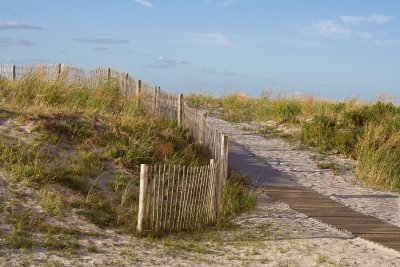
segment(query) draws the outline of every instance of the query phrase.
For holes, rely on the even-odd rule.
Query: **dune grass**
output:
[[[121,227],[132,233],[136,231],[139,184],[139,165],[143,163],[152,164],[170,164],[192,166],[208,164],[209,160],[203,156],[201,147],[191,140],[185,127],[178,125],[176,121],[167,121],[146,113],[137,98],[123,95],[116,81],[100,81],[96,88],[92,88],[85,84],[71,82],[67,79],[68,73],[64,73],[54,81],[48,82],[42,72],[32,73],[14,82],[0,78],[0,121],[15,121],[16,127],[29,128],[24,140],[4,129],[0,129],[0,142],[0,167],[7,171],[15,181],[40,189],[36,200],[48,216],[59,217],[71,209],[76,209],[78,214],[100,227]],[[248,198],[247,187],[230,181],[225,189],[234,192],[225,198],[230,205],[236,201],[233,211],[225,212],[224,209],[233,209],[224,203],[220,208],[222,213],[230,217],[248,208],[250,204],[244,206],[237,202]],[[28,231],[17,230],[10,241],[11,247],[31,247]],[[40,242],[50,248],[58,248],[59,244],[51,242],[51,235]]]
[[[317,148],[320,152],[330,152],[357,159],[357,176],[372,185],[400,192],[400,160],[399,156],[400,122],[400,108],[391,103],[381,99],[373,103],[368,103],[354,99],[341,102],[337,101],[319,100],[311,96],[296,97],[278,93],[274,97],[271,91],[267,91],[259,98],[254,98],[243,95],[233,94],[217,98],[210,96],[189,95],[186,99],[190,105],[209,107],[212,102],[212,109],[219,109],[222,113],[222,119],[235,122],[262,121],[275,121],[281,123],[289,123],[298,127],[299,131],[291,133],[292,137],[300,141],[303,145]]]

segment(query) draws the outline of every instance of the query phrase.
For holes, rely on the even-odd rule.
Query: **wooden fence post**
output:
[[[144,220],[145,216],[145,206],[147,193],[148,175],[148,165],[146,164],[141,164],[140,173],[140,182],[139,201],[138,218],[138,222],[137,227],[138,231],[142,231],[143,229]]]
[[[226,182],[228,171],[228,166],[227,162],[228,156],[228,136],[223,134],[221,136],[221,141],[220,168],[220,174],[219,189],[220,191]]]
[[[210,172],[212,175],[211,179],[212,177],[211,183],[212,181],[211,189],[211,193],[210,198],[211,196],[210,205],[210,214],[209,214],[211,222],[214,222],[216,218],[217,214],[217,202],[218,204],[217,197],[217,193],[216,191],[218,187],[218,181],[216,178],[216,173],[214,159],[210,159]]]
[[[203,113],[201,129],[201,140],[204,152],[205,150],[206,152],[206,135],[207,119],[208,115],[207,113]]]
[[[135,94],[136,96],[140,96],[142,89],[142,81],[140,80],[138,80],[138,83]]]
[[[16,67],[14,64],[12,67],[12,80],[15,81],[16,79]]]
[[[57,73],[59,79],[61,76],[62,69],[62,65],[60,64],[58,64],[57,67]]]
[[[179,127],[180,126],[182,125],[183,115],[183,102],[184,104],[183,98],[183,94],[181,94],[183,93],[179,94],[178,99],[178,111],[177,118]]]
[[[156,86],[155,88],[154,99],[154,107],[153,114],[155,115],[157,114],[158,104],[158,100],[160,91],[160,87]]]
[[[107,77],[109,83],[111,80],[111,70],[109,67],[107,70]]]
[[[130,74],[126,73],[125,78],[125,98],[129,97],[127,96],[129,95],[130,97],[129,88],[129,75]]]

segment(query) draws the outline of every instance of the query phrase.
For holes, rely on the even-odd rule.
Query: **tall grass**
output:
[[[0,78],[0,98],[2,102],[0,112],[4,116],[2,110],[9,110],[3,119],[16,118],[17,113],[21,124],[34,123],[32,137],[28,141],[20,140],[15,136],[7,137],[10,142],[0,142],[0,168],[4,168],[16,180],[28,185],[44,187],[37,200],[49,216],[60,216],[67,200],[49,193],[52,187],[62,187],[78,196],[81,201],[72,205],[80,208],[80,213],[94,223],[102,227],[115,226],[123,226],[131,230],[136,227],[139,170],[138,165],[142,163],[155,164],[199,165],[210,162],[202,155],[202,150],[189,138],[187,128],[178,125],[176,121],[165,121],[146,113],[135,97],[122,94],[117,82],[112,80],[100,81],[95,89],[84,83],[77,84],[67,79],[69,73],[64,73],[53,81],[47,81],[43,72],[34,72],[14,82]],[[92,186],[109,171],[114,174],[112,179],[113,194],[106,195]]]

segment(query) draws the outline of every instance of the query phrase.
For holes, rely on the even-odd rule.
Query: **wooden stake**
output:
[[[227,172],[228,174],[227,168],[228,168],[227,164],[228,150],[228,136],[227,136],[223,134],[221,136],[221,143],[220,162],[220,169],[221,167],[220,174],[220,179],[219,190],[221,190],[226,181],[227,177]]]
[[[145,214],[144,213],[145,209],[146,195],[148,179],[148,165],[144,164],[141,164],[140,173],[140,183],[139,202],[138,219],[138,223],[137,227],[138,231],[142,231],[143,230],[143,226]]]
[[[109,83],[111,80],[111,70],[109,67],[107,70],[107,77]]]
[[[210,170],[211,178],[211,184],[210,189],[211,187],[210,206],[210,219],[212,223],[214,221],[216,217],[217,205],[217,196],[216,192],[217,188],[217,180],[215,176],[216,175],[215,168],[214,159],[210,159],[210,166],[211,172]]]
[[[142,89],[142,81],[140,80],[138,80],[138,83],[135,94],[136,96],[140,96]]]
[[[16,67],[14,64],[12,67],[12,80],[15,81],[16,79]]]
[[[62,66],[63,65],[59,64],[57,66],[57,72],[59,78],[61,76]]]
[[[183,94],[179,94],[178,99],[178,116],[177,114],[178,125],[181,126],[183,121],[183,105],[184,101],[183,98]]]

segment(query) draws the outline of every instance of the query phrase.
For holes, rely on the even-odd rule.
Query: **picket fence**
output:
[[[167,120],[177,120],[179,124],[184,125],[188,128],[190,136],[203,147],[205,155],[210,158],[210,164],[203,166],[149,165],[144,164],[140,165],[140,182],[138,216],[138,222],[137,227],[139,231],[161,231],[178,230],[195,228],[214,223],[217,217],[219,195],[228,175],[228,137],[216,129],[209,123],[206,112],[189,106],[185,102],[182,94],[175,95],[161,90],[159,86],[153,86],[140,80],[136,80],[127,73],[122,72],[108,68],[99,68],[95,70],[88,71],[69,65],[58,64],[49,66],[39,65],[0,65],[0,78],[9,79],[15,81],[31,75],[35,75],[49,81],[57,81],[61,79],[66,83],[75,84],[85,84],[94,89],[101,83],[112,81],[117,82],[123,95],[127,97],[136,96],[143,107],[150,113]]]

